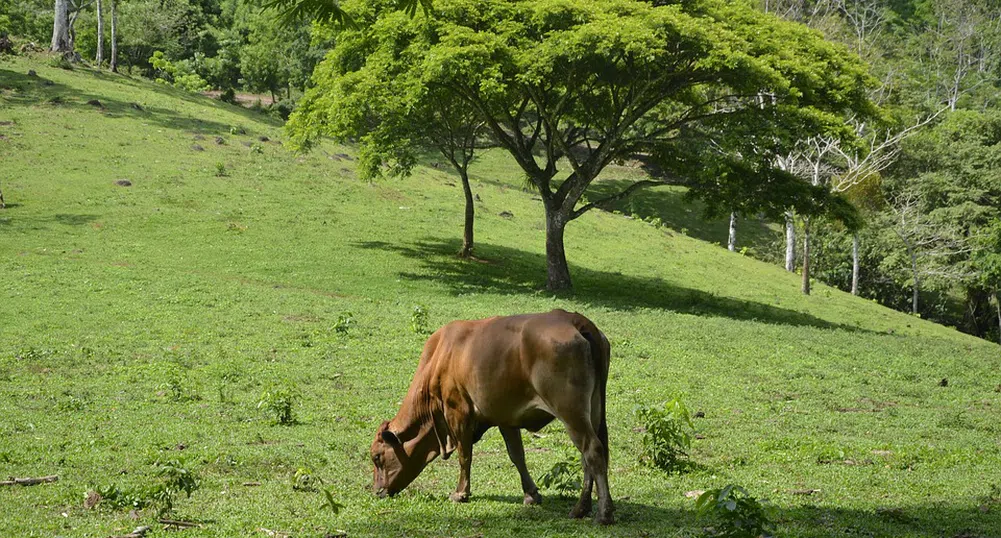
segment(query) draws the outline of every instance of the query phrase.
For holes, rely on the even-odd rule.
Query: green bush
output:
[[[728,538],[772,538],[774,531],[774,525],[763,502],[754,498],[742,487],[730,484],[722,488],[707,490],[696,499],[696,509],[699,517],[715,516],[720,525],[716,528],[716,535]]]
[[[276,390],[265,392],[262,396],[257,407],[266,409],[273,415],[275,423],[281,425],[292,425],[297,423],[294,410],[296,403],[301,400],[301,396],[296,388],[292,386],[287,386]]]
[[[635,412],[645,431],[643,436],[641,462],[669,472],[685,470],[687,453],[690,448],[694,429],[690,413],[680,398],[675,398],[659,406],[647,406],[638,408]]]
[[[558,461],[554,464],[552,468],[540,477],[537,484],[543,488],[555,490],[561,494],[571,495],[581,489],[582,475],[582,466],[579,453],[575,451],[567,453]]]

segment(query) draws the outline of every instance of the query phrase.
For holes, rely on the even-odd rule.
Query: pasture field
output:
[[[306,156],[291,155],[280,146],[280,124],[256,113],[133,78],[80,68],[60,70],[43,58],[0,59],[0,185],[9,207],[0,211],[0,477],[59,475],[58,482],[27,487],[0,487],[0,536],[109,536],[152,523],[151,536],[328,536],[703,536],[715,522],[698,518],[685,492],[736,483],[771,503],[780,536],[998,537],[1001,528],[1001,347],[818,285],[810,297],[799,295],[799,277],[673,230],[606,212],[591,212],[567,228],[567,249],[577,293],[569,298],[545,293],[542,208],[501,154],[489,153],[473,171],[477,205],[475,261],[456,259],[461,231],[461,189],[446,168],[422,167],[412,178],[365,183],[355,179],[352,149],[329,144]],[[426,332],[452,319],[554,309],[579,310],[596,322],[613,343],[608,390],[612,489],[618,524],[607,528],[565,518],[574,501],[544,488],[542,507],[523,507],[518,478],[494,429],[474,449],[471,503],[448,502],[458,474],[456,459],[434,462],[412,486],[392,500],[373,497],[368,449],[378,423],[393,416],[410,381]],[[698,417],[689,472],[669,474],[641,465],[637,405],[656,404],[679,394]],[[171,517],[202,523],[186,530],[163,529],[152,510],[83,506],[88,490],[139,492],[162,481],[157,463],[173,462],[197,475],[201,488],[178,496]],[[570,441],[561,427],[553,425],[525,439],[529,469],[538,478],[569,451]],[[293,396],[294,425],[277,425],[268,406],[285,392]],[[323,491],[344,507],[334,514]]]

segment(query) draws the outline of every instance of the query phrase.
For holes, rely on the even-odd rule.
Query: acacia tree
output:
[[[427,88],[413,75],[420,75],[411,68],[409,55],[394,55],[393,35],[389,34],[363,44],[351,43],[334,49],[327,61],[314,72],[314,81],[328,89],[321,94],[309,94],[287,124],[291,134],[290,146],[300,151],[309,149],[320,135],[329,135],[341,141],[355,140],[360,143],[359,172],[363,179],[379,177],[386,168],[391,176],[408,176],[417,163],[419,153],[429,150],[439,152],[458,174],[462,184],[465,204],[463,243],[459,256],[471,257],[474,243],[474,200],[468,173],[476,151],[483,143],[483,123],[475,111],[439,88]],[[365,66],[347,73],[342,67],[365,57],[373,58]]]
[[[394,56],[404,57],[412,75],[406,77],[462,103],[476,113],[495,142],[511,154],[541,198],[546,218],[547,288],[564,291],[572,287],[564,249],[564,232],[567,224],[592,209],[665,181],[650,179],[635,182],[617,194],[579,205],[589,186],[609,163],[642,154],[658,162],[672,181],[683,183],[714,212],[778,213],[791,205],[807,215],[834,208],[851,215],[848,204],[774,166],[774,157],[806,132],[845,133],[839,117],[849,111],[866,112],[866,66],[842,47],[824,41],[818,33],[759,12],[748,5],[717,0],[690,1],[658,6],[635,0],[612,0],[605,2],[435,0],[433,17],[406,17],[391,3],[342,4],[355,23],[339,35],[338,46],[362,51],[348,63],[345,55],[332,54],[325,63],[342,61],[340,76],[319,80],[305,98],[307,104],[334,90],[339,80]],[[309,104],[289,126],[293,135],[316,114]],[[393,49],[369,53],[363,45],[372,40],[392,43]]]

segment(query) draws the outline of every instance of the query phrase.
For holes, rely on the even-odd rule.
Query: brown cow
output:
[[[380,425],[371,448],[375,492],[381,496],[396,494],[410,484],[438,454],[446,460],[455,449],[459,453],[460,473],[457,489],[449,498],[463,503],[469,499],[472,446],[492,426],[500,428],[510,457],[520,474],[525,504],[539,504],[542,498],[526,467],[520,428],[537,431],[556,418],[560,418],[583,457],[585,478],[581,498],[570,514],[574,518],[586,517],[591,511],[592,484],[597,483],[599,501],[596,522],[611,524],[613,507],[607,483],[608,439],[605,412],[605,396],[610,350],[607,340],[591,321],[579,314],[556,310],[548,313],[451,322],[434,333],[425,344],[414,379],[396,417]]]

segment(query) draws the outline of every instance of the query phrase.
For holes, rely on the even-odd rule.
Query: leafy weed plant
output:
[[[558,492],[562,495],[572,495],[581,488],[582,478],[582,466],[580,458],[580,454],[575,451],[567,451],[562,458],[558,461],[545,473],[539,478],[538,483],[541,487],[554,490]]]
[[[668,472],[682,472],[687,465],[687,458],[693,436],[694,428],[690,413],[679,396],[659,406],[649,406],[639,407],[635,412],[644,429],[642,444],[641,462]]]
[[[768,514],[768,510],[763,502],[753,497],[742,487],[732,484],[724,487],[708,490],[701,494],[696,500],[696,510],[700,518],[714,516],[719,522],[715,535],[728,538],[769,538],[773,536],[775,526]]]
[[[271,391],[265,392],[258,403],[258,409],[265,409],[271,414],[275,423],[281,425],[293,425],[298,422],[296,417],[294,408],[301,399],[301,395],[296,387],[290,385]]]

